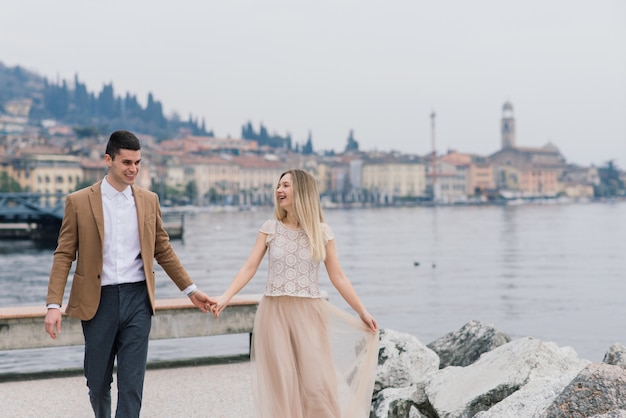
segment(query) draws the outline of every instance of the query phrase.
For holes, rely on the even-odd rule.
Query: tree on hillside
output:
[[[624,183],[620,177],[620,171],[613,160],[609,160],[604,167],[599,167],[598,172],[600,179],[600,185],[595,187],[594,193],[596,197],[609,197],[622,196],[626,195],[626,191]]]
[[[102,90],[98,96],[97,101],[97,111],[99,116],[109,118],[113,118],[119,116],[114,93],[113,84],[111,83],[103,86]]]
[[[292,148],[292,139],[288,133],[285,138],[276,134],[270,135],[266,127],[261,122],[258,134],[255,130],[251,122],[249,122],[242,126],[241,133],[242,139],[258,141],[256,142],[261,146],[269,146],[275,148],[283,148],[291,150]]]
[[[166,120],[163,114],[162,105],[159,101],[155,101],[151,92],[148,96],[148,103],[145,112],[145,116],[144,121],[154,124],[160,128],[165,128],[166,124]]]
[[[22,189],[18,182],[5,171],[0,171],[0,192],[7,193],[12,193],[21,192]]]
[[[84,126],[80,127],[74,127],[73,130],[77,137],[79,138],[83,138],[96,137],[101,132],[95,127],[91,127]]]
[[[65,118],[69,111],[70,99],[70,94],[68,90],[67,84],[64,80],[61,85],[49,84],[47,80],[44,83],[44,89],[43,93],[44,97],[44,103],[45,109],[49,112],[52,117],[59,119]]]
[[[81,83],[76,73],[74,80],[73,105],[71,109],[77,119],[83,121],[88,122],[90,117],[95,112],[95,99],[94,95],[89,93],[85,84]]]
[[[347,153],[352,152],[358,152],[359,148],[359,143],[354,138],[353,130],[350,130],[349,135],[347,140],[347,144],[345,148],[345,152]]]
[[[249,120],[244,126],[243,124],[241,131],[241,135],[242,139],[245,139],[254,140],[255,132],[254,127],[253,127],[251,122]]]
[[[197,183],[193,180],[189,182],[188,182],[185,188],[185,193],[187,197],[189,202],[193,204],[198,204],[202,203],[199,200],[200,198],[198,190]]]
[[[313,152],[312,135],[310,131],[309,132],[309,133],[307,141],[303,147],[302,148],[302,154],[305,155],[312,155],[314,151]]]
[[[128,92],[127,92],[123,102],[124,103],[123,107],[122,118],[127,119],[140,118],[143,110],[137,99],[136,95],[132,95]]]

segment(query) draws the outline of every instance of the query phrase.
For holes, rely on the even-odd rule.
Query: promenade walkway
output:
[[[253,418],[253,401],[251,393],[250,370],[249,360],[231,363],[156,369],[149,369],[146,373],[142,411],[142,418],[190,418],[201,417],[224,418]],[[93,416],[88,397],[88,392],[83,375],[31,380],[13,381],[0,383],[0,398],[2,402],[0,409],[0,417],[13,418],[88,418]],[[112,386],[113,406],[116,401],[116,384],[115,379]]]

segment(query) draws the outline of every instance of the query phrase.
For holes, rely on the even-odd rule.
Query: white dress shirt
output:
[[[101,187],[104,217],[104,233],[103,268],[101,282],[102,286],[137,282],[145,280],[140,246],[136,206],[131,187],[127,186],[121,193],[110,185],[105,176]]]

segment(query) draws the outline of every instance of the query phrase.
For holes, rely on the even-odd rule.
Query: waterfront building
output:
[[[239,174],[238,183],[239,194],[238,201],[240,205],[248,206],[253,205],[260,205],[269,206],[273,205],[273,200],[277,182],[279,176],[285,169],[285,164],[272,154],[268,154],[264,156],[252,155],[248,154],[243,156],[233,156],[231,161],[239,167],[238,174]]]
[[[196,186],[198,202],[191,202],[199,206],[214,205],[230,205],[239,204],[239,166],[233,163],[231,156],[225,155],[198,156],[192,155],[181,157],[180,162],[184,169],[185,183],[193,182]]]
[[[431,199],[438,203],[452,203],[466,200],[473,196],[494,196],[498,193],[508,197],[545,197],[563,195],[574,197],[591,197],[600,182],[597,168],[568,165],[556,146],[551,144],[538,148],[517,146],[516,127],[512,103],[506,102],[502,107],[500,150],[488,156],[451,151],[439,157],[434,152],[423,157],[378,151],[354,151],[338,154],[304,155],[284,147],[259,146],[256,141],[233,138],[219,138],[191,135],[157,142],[155,138],[139,134],[142,144],[142,168],[136,185],[152,189],[168,200],[175,197],[196,205],[244,205],[271,204],[276,180],[281,171],[291,167],[305,169],[316,177],[323,201],[330,206],[360,204],[386,205]],[[97,135],[79,139],[69,126],[62,126],[48,120],[44,125],[49,135],[42,135],[32,126],[22,133],[1,135],[3,153],[1,167],[27,191],[65,194],[84,184],[96,182],[106,174],[106,166],[102,160],[102,148],[107,138]],[[26,103],[12,103],[7,118],[23,117]],[[53,127],[62,128],[50,135]],[[623,170],[620,174],[623,182],[626,174]]]
[[[426,165],[426,180],[431,192],[432,200],[436,203],[442,203],[446,204],[451,203],[464,202],[468,200],[467,177],[468,177],[469,165],[457,162],[450,162],[437,158],[435,162]]]
[[[509,193],[514,193],[518,197],[555,197],[560,191],[559,179],[563,171],[567,166],[565,160],[556,146],[548,144],[542,148],[518,147],[509,147],[492,154],[489,158],[493,165],[496,173],[497,186]],[[515,167],[516,189],[513,182],[503,181],[503,174],[509,175],[514,172],[507,167]]]
[[[327,160],[320,166],[324,167],[325,176],[321,176],[317,183],[323,183],[325,191],[319,193],[324,195],[328,202],[345,204],[347,203],[351,203],[358,200],[351,196],[350,177],[349,162],[341,158],[334,158],[331,160]]]
[[[520,179],[521,175],[519,169],[511,165],[503,164],[505,165],[494,165],[494,175],[496,183],[496,187],[501,196],[508,198],[518,198],[522,197],[520,189]]]
[[[541,148],[527,147],[518,147],[516,143],[515,120],[513,114],[513,106],[507,101],[503,106],[503,113],[501,121],[501,149],[488,157],[493,167],[496,185],[502,195],[509,197],[529,198],[540,197],[556,197],[562,190],[559,180],[567,165],[565,159],[554,144],[550,143]]]
[[[349,200],[352,202],[357,202],[364,201],[367,200],[363,198],[364,193],[363,180],[363,159],[351,159],[348,164],[349,186]]]
[[[493,165],[486,157],[473,154],[463,153],[450,150],[447,154],[440,157],[441,160],[458,166],[464,165],[467,167],[466,172],[466,193],[470,196],[482,195],[489,191],[495,189],[495,185]]]
[[[61,150],[48,147],[33,147],[27,151],[23,151],[18,155],[9,156],[9,162],[7,166],[8,174],[16,180],[24,191],[48,194],[59,194],[64,195],[75,190],[83,178],[83,171],[80,158],[73,155],[66,155]]]
[[[142,148],[142,156],[150,161],[153,166],[151,172],[151,188],[160,195],[163,200],[162,204],[166,205],[170,204],[170,194],[183,194],[187,187],[189,181],[186,174],[186,170],[181,161],[185,154],[183,150],[183,142],[179,140],[166,141],[166,147],[161,144],[151,144]]]
[[[559,183],[560,189],[559,194],[570,198],[579,199],[591,199],[594,195],[594,187],[591,185],[572,182],[563,181]]]
[[[83,184],[90,183],[94,183],[102,179],[106,175],[107,171],[107,167],[102,157],[97,159],[89,158],[81,158],[80,163],[82,171]]]
[[[172,188],[177,191],[183,191],[187,188],[188,182],[184,167],[178,164],[171,164],[172,160],[169,160],[170,164],[167,164],[164,177],[164,182],[166,186]]]
[[[560,191],[559,193],[565,196],[575,198],[590,198],[594,196],[595,188],[600,185],[600,176],[596,167],[583,167],[572,164],[569,164],[563,171],[559,180],[560,186]]]
[[[562,181],[587,185],[596,186],[600,186],[600,178],[597,167],[584,167],[573,164],[568,164],[565,168],[562,174]]]
[[[361,176],[362,180],[362,201],[377,205],[390,205],[405,201],[414,202],[426,198],[426,167],[417,156],[405,156],[389,154],[384,156],[376,156],[363,159]]]
[[[273,174],[276,178],[276,163],[260,157],[253,159],[258,151],[258,142],[239,139],[189,135],[182,138],[165,140],[150,147],[150,154],[156,165],[155,170],[158,181],[163,187],[182,192],[192,184],[196,195],[191,203],[202,206],[216,204],[236,205],[241,204],[246,205],[267,200],[268,185],[272,183],[271,190],[275,179],[268,183],[268,177]]]
[[[328,161],[325,157],[321,159],[317,160],[316,173],[317,173],[316,178],[318,185],[318,190],[321,196],[326,196],[332,191],[333,177],[333,173],[331,169],[332,164],[329,165]]]

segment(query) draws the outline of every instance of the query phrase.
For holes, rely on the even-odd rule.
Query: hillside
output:
[[[20,66],[9,67],[0,62],[0,114],[5,113],[12,103],[30,103],[28,112],[29,123],[36,125],[47,119],[53,119],[60,123],[66,124],[88,132],[104,133],[122,126],[127,129],[155,136],[158,139],[172,137],[182,131],[195,135],[213,136],[212,132],[206,130],[204,124],[191,116],[185,122],[175,117],[167,118],[163,113],[163,107],[160,101],[156,100],[152,93],[148,94],[146,107],[141,105],[135,94],[127,92],[122,96],[116,93],[113,84],[104,85],[101,91],[97,93],[88,91],[85,84],[80,81],[77,74],[72,81],[62,80],[52,81]]]
[[[52,119],[59,123],[72,126],[78,135],[106,134],[115,129],[127,129],[135,132],[152,135],[159,140],[186,134],[202,136],[214,136],[213,132],[206,129],[204,120],[200,121],[191,115],[184,121],[176,116],[168,118],[164,115],[162,103],[156,100],[152,93],[148,94],[145,108],[139,102],[136,95],[127,91],[123,97],[117,94],[112,83],[104,85],[101,91],[97,93],[88,91],[86,86],[76,74],[73,81],[62,80],[52,81],[20,66],[9,67],[0,62],[0,115],[17,111],[28,113],[19,116],[28,116],[30,125],[41,125],[43,120]],[[250,121],[242,125],[241,138],[256,141],[261,146],[292,149],[293,143],[290,135],[270,134],[267,128],[261,124],[257,133]],[[313,148],[309,137],[308,154],[312,153]]]

